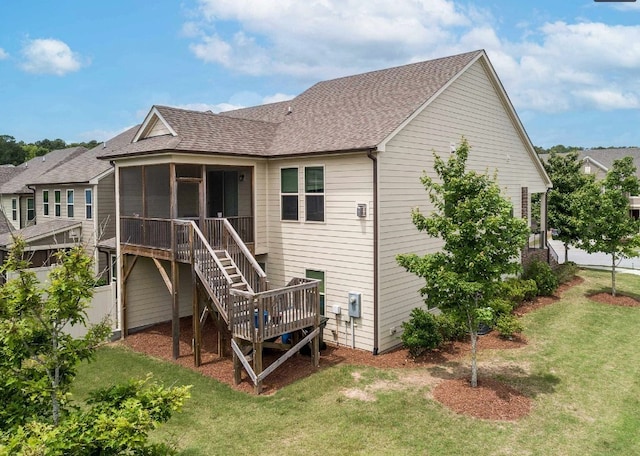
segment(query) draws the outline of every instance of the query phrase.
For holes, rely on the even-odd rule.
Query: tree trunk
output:
[[[565,255],[564,262],[567,263],[568,261],[568,252],[569,248],[567,243],[564,243],[565,251]]]
[[[616,289],[615,278],[616,270],[615,272],[616,264],[616,258],[615,254],[612,254],[612,296],[615,297],[616,295]]]
[[[472,318],[470,309],[467,308],[467,315],[468,323],[470,331],[471,343],[471,353],[472,357],[471,364],[471,387],[477,387],[477,349],[476,351],[477,343],[477,327],[474,327],[474,319]]]
[[[52,405],[52,417],[54,426],[58,426],[59,420],[60,406],[58,398],[58,389],[60,381],[60,372],[59,365],[56,365],[54,369],[54,373],[52,381],[52,389],[51,393]],[[52,337],[53,356],[57,356],[58,352],[57,339],[57,335],[54,329]]]

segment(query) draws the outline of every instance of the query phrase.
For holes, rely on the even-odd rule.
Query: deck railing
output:
[[[120,218],[120,235],[121,243],[126,244],[144,247],[162,249],[172,249],[172,219],[147,218],[122,216]]]
[[[254,342],[263,342],[281,335],[310,327],[318,327],[320,313],[318,280],[302,278],[296,278],[285,287],[258,293],[254,293],[238,290],[229,290],[232,297],[232,304],[229,310],[229,321],[233,336]]]

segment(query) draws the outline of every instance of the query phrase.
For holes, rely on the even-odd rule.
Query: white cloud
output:
[[[67,44],[62,41],[55,39],[35,39],[30,41],[22,48],[22,53],[24,60],[21,65],[24,70],[31,73],[42,74],[52,74],[60,76],[78,70],[83,66],[79,55],[73,52]]]
[[[272,95],[264,97],[263,102],[265,104],[273,103],[291,100],[296,96],[294,95],[279,93],[277,93]]]
[[[0,48],[0,60],[1,60],[5,59],[9,57],[9,55],[4,49]]]
[[[536,13],[519,19],[518,23],[507,24],[500,11],[468,6],[460,0],[394,0],[392,8],[386,0],[318,0],[307,2],[289,0],[198,0],[199,10],[184,27],[184,34],[192,39],[191,51],[199,59],[242,73],[254,75],[283,75],[309,82],[478,49],[486,49],[488,54],[517,109],[547,112],[589,109],[637,109],[640,98],[640,26],[607,24],[584,19],[551,22]],[[510,25],[517,35],[507,35],[501,30]]]

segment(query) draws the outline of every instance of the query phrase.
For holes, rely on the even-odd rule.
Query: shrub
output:
[[[442,336],[443,342],[447,342],[464,339],[468,334],[468,327],[466,321],[453,314],[448,313],[444,313],[436,316],[436,321],[438,325],[438,329]]]
[[[417,356],[425,350],[429,350],[437,348],[443,343],[443,339],[436,316],[424,309],[420,308],[414,308],[411,312],[409,321],[402,324],[403,330],[401,338],[404,345],[409,351],[412,356]]]
[[[538,295],[550,296],[555,292],[558,286],[558,279],[548,264],[540,261],[532,261],[525,270],[522,279],[531,279],[535,281],[538,288]]]
[[[513,307],[513,303],[507,299],[499,298],[493,298],[488,303],[489,306],[493,311],[494,320],[504,315],[508,315],[512,313]]]
[[[554,271],[555,274],[558,279],[559,284],[562,284],[571,281],[576,275],[579,269],[575,262],[567,262],[557,266]]]
[[[508,339],[511,339],[515,333],[519,333],[523,331],[524,327],[518,318],[510,314],[506,314],[501,316],[497,319],[495,327],[501,336]]]
[[[537,296],[538,292],[538,287],[535,280],[527,280],[520,278],[511,278],[502,282],[500,292],[501,297],[508,300],[517,305],[525,301],[531,300]]]

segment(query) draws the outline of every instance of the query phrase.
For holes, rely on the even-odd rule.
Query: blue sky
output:
[[[255,105],[294,97],[316,81],[485,48],[533,143],[545,147],[559,144],[584,146],[640,146],[640,3],[606,3],[589,0],[476,0],[155,0],[66,1],[31,0],[0,2],[0,132],[28,142],[46,138],[61,138],[68,142],[96,139],[105,140],[141,121],[154,103],[217,112],[235,107]]]

